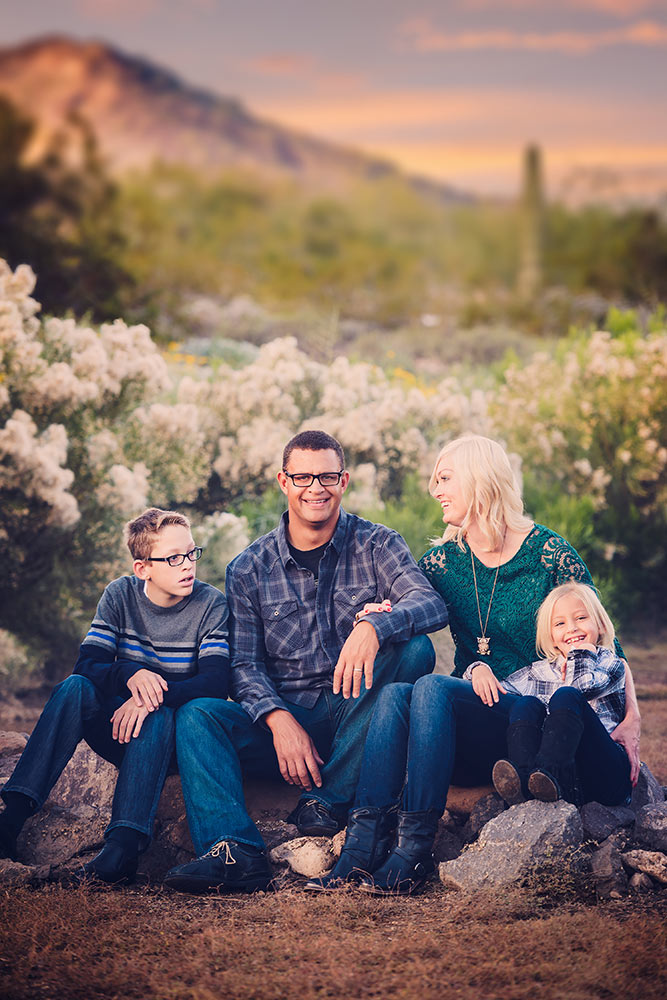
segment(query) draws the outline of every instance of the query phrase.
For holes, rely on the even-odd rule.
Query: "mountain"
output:
[[[31,151],[35,154],[44,149],[53,133],[64,127],[69,113],[77,112],[93,125],[103,157],[114,172],[147,167],[157,159],[202,169],[241,168],[276,176],[293,177],[312,189],[342,188],[357,180],[401,175],[391,163],[311,137],[254,116],[237,100],[190,87],[170,71],[98,41],[78,41],[68,37],[50,36],[0,50],[0,92],[38,123]],[[424,178],[410,178],[411,183],[423,192],[448,200],[469,200],[467,195]]]

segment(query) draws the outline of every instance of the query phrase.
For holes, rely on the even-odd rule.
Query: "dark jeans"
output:
[[[156,811],[174,746],[174,711],[164,706],[146,716],[139,736],[122,745],[113,739],[110,719],[115,709],[124,702],[120,698],[110,702],[103,700],[92,682],[80,675],[72,675],[56,687],[43,711],[14,771],[2,792],[20,792],[34,801],[36,809],[42,806],[82,738],[95,752],[119,768],[113,802],[111,820],[105,835],[118,826],[130,827],[145,835],[150,840]]]
[[[565,686],[558,689],[551,698],[549,704],[549,712],[565,710],[577,715],[583,722],[583,732],[574,754],[577,774],[584,802],[596,801],[609,806],[624,803],[631,793],[630,763],[624,748],[613,740],[580,690]],[[531,696],[523,696],[518,699],[510,714],[510,722],[522,721],[529,722],[541,728],[546,718],[547,708],[539,699]]]
[[[253,723],[241,705],[216,699],[197,699],[178,709],[176,720],[177,757],[192,840],[198,854],[202,854],[219,840],[231,839],[263,849],[262,837],[246,810],[242,781],[243,774],[280,778],[271,732],[261,722]],[[362,681],[361,694],[357,699],[334,695],[331,689],[322,689],[312,709],[290,703],[289,710],[311,737],[325,764],[321,769],[322,787],[303,794],[343,813],[349,808],[358,779],[364,742],[372,711],[383,685],[398,678],[411,684],[419,677],[433,669],[435,658],[432,644],[427,636],[418,636],[406,643],[391,645],[376,656],[373,687],[367,691]]]
[[[511,709],[518,697],[510,694],[500,695],[498,704],[487,708],[474,692],[470,682],[449,676],[429,675],[417,680],[415,684],[391,684],[380,692],[367,736],[355,806],[385,806],[399,802],[405,811],[444,810],[450,783],[467,786],[490,782],[492,765],[506,754],[506,733]]]

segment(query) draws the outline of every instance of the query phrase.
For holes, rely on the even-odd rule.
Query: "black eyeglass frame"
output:
[[[196,546],[187,553],[175,553],[165,557],[150,557],[144,561],[157,562],[166,562],[172,568],[180,567],[184,563],[186,558],[191,562],[195,562],[199,560],[203,553],[203,547]]]
[[[320,474],[300,473],[291,474],[283,469],[283,474],[292,480],[292,484],[297,488],[306,488],[312,485],[316,478],[320,485],[324,487],[340,485],[339,484],[345,471],[344,469],[337,472],[325,472]],[[335,477],[335,481],[327,483],[322,482],[322,477]],[[295,483],[295,479],[300,477],[309,479],[308,482]]]

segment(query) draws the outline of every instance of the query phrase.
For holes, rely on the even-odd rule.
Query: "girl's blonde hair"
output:
[[[429,491],[433,496],[438,480],[437,471],[445,459],[455,459],[457,475],[460,479],[467,508],[466,516],[460,526],[448,525],[443,536],[444,542],[454,539],[463,550],[463,539],[470,524],[474,521],[488,540],[491,549],[498,549],[502,543],[507,528],[519,531],[527,531],[534,523],[525,515],[518,482],[504,448],[497,441],[478,435],[471,434],[457,438],[445,445],[438,455],[429,484]]]
[[[572,594],[579,598],[590,616],[598,632],[597,645],[612,650],[614,649],[615,632],[614,627],[595,590],[590,586],[572,581],[554,588],[543,601],[537,613],[536,634],[536,649],[539,655],[550,660],[556,660],[561,654],[552,641],[552,618],[556,603],[563,597]]]

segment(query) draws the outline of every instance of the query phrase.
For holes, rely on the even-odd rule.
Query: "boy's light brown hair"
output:
[[[152,549],[158,537],[160,530],[168,526],[176,525],[191,529],[190,520],[184,515],[175,511],[166,511],[152,506],[135,518],[126,523],[124,530],[124,538],[133,560],[140,560],[144,561],[150,559]]]
[[[595,590],[590,586],[572,580],[555,588],[546,596],[537,613],[536,638],[536,649],[539,655],[551,660],[556,660],[561,654],[552,641],[551,626],[554,607],[560,598],[570,594],[579,597],[598,631],[597,645],[603,648],[614,650],[615,629]]]

